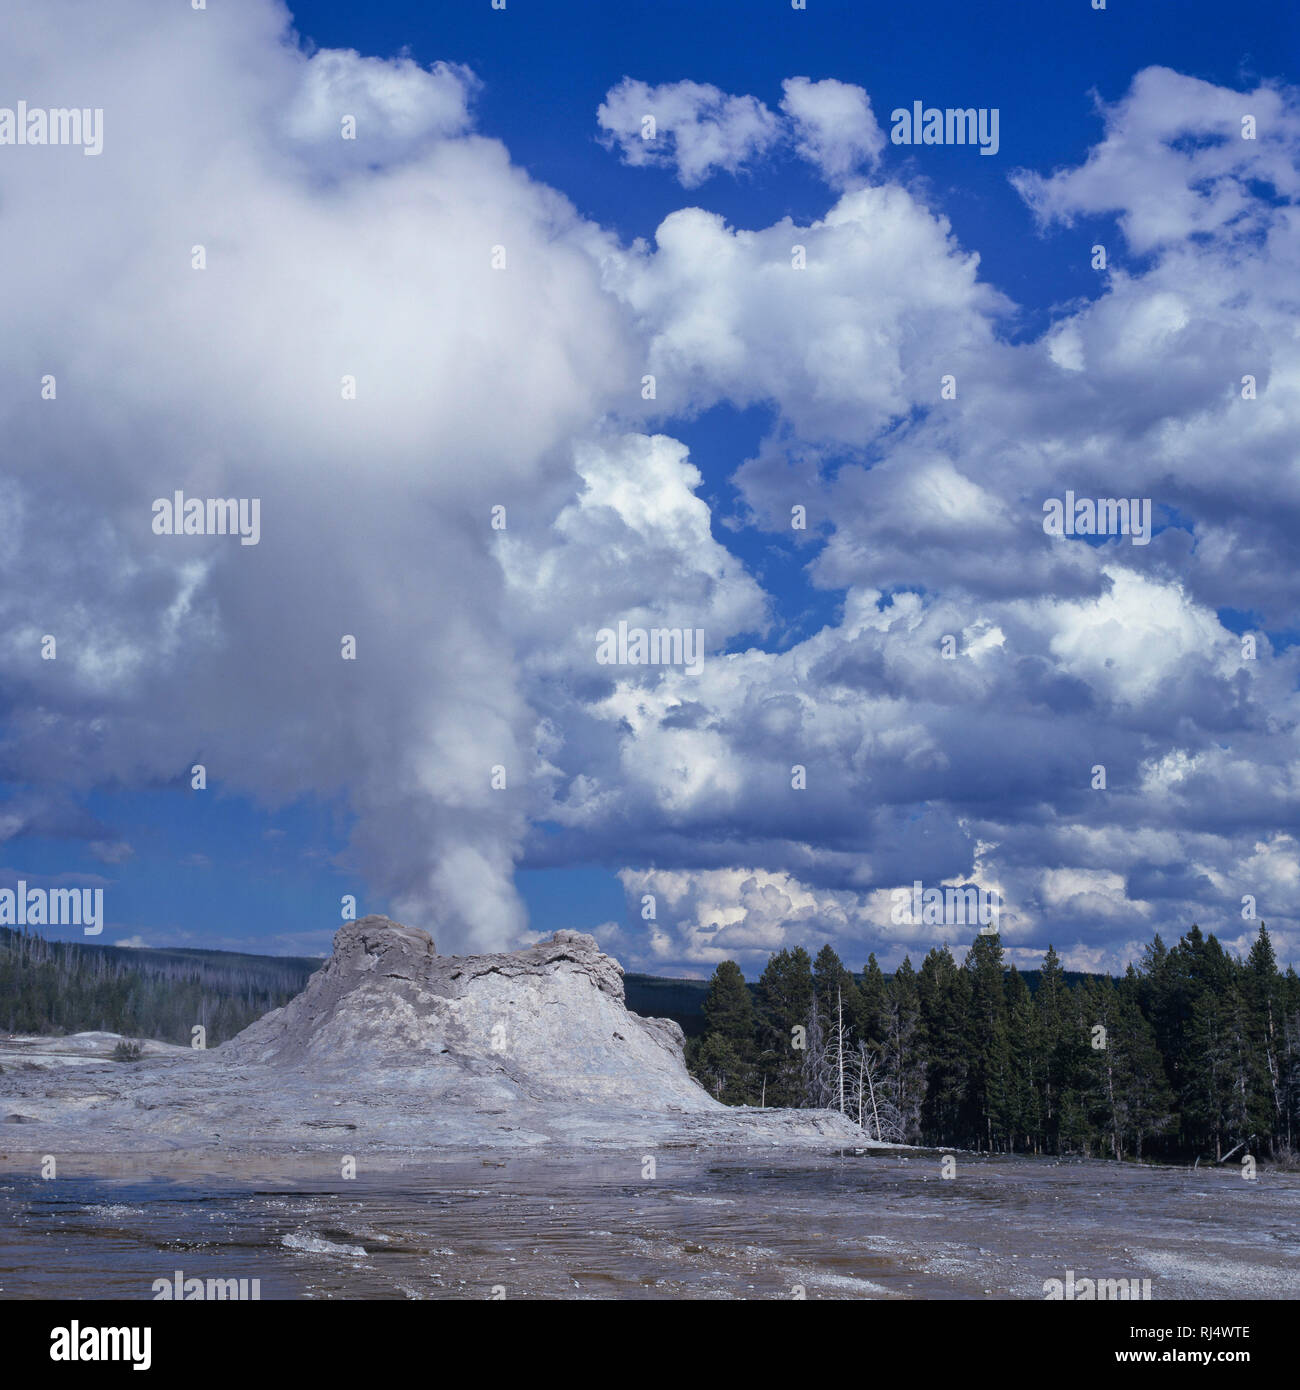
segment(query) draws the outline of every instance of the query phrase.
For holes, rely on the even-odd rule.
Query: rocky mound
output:
[[[279,1064],[310,1069],[313,1074],[371,1075],[408,1087],[416,1077],[431,1096],[454,1100],[475,1096],[537,1101],[550,1097],[605,1102],[652,1111],[716,1111],[724,1109],[688,1076],[683,1059],[684,1034],[671,1020],[642,1018],[626,1009],[621,967],[587,934],[561,930],[546,942],[518,952],[469,956],[440,956],[430,935],[378,915],[344,925],[335,936],[333,955],[295,1000],[263,1017],[218,1050],[222,1060],[237,1064]]]

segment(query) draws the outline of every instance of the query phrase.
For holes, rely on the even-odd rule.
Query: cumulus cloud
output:
[[[468,106],[480,83],[467,67],[439,62],[424,70],[408,57],[389,61],[363,57],[353,50],[320,50],[313,54],[302,71],[296,92],[285,110],[284,130],[295,144],[325,147],[331,161],[337,159],[339,141],[353,138],[368,162],[391,164],[418,151],[425,143],[465,133],[472,125]]]
[[[813,165],[831,187],[846,187],[863,168],[875,165],[886,142],[864,89],[832,78],[814,82],[805,76],[784,80],[779,116],[753,95],[729,95],[711,84],[683,81],[652,86],[627,76],[607,93],[596,114],[606,147],[618,150],[626,165],[672,168],[683,188],[696,188],[719,171],[737,175],[784,147]]]
[[[549,527],[522,534],[502,533],[496,550],[508,588],[508,613],[516,650],[536,677],[608,679],[610,668],[596,664],[597,632],[625,620],[630,626],[700,628],[708,651],[720,651],[739,632],[765,630],[769,621],[767,596],[741,563],[712,535],[710,509],[696,493],[703,480],[683,444],[667,436],[630,433],[577,443],[572,467],[582,486],[558,511]],[[623,668],[621,674],[657,679],[649,668]]]
[[[1269,200],[1259,197],[1259,185],[1268,185],[1280,198],[1293,202],[1300,191],[1300,100],[1294,90],[1267,83],[1243,94],[1160,66],[1140,71],[1125,97],[1110,107],[1099,103],[1106,135],[1082,166],[1046,176],[1022,170],[1012,180],[1042,221],[1071,223],[1079,216],[1119,212],[1125,239],[1139,253],[1204,234],[1244,239],[1259,235],[1273,218]]]
[[[694,207],[672,213],[656,231],[655,246],[624,257],[608,272],[610,283],[632,308],[649,341],[648,370],[655,375],[659,408],[665,413],[698,411],[724,400],[739,405],[774,403],[801,440],[859,442],[936,398],[943,371],[956,372],[994,346],[994,317],[1009,305],[978,277],[978,258],[957,247],[946,219],[932,214],[898,185],[863,188],[841,197],[822,220],[800,227],[788,219],[758,231],[732,228],[718,215]]]
[[[686,81],[653,86],[627,77],[610,91],[596,113],[607,144],[618,151],[629,166],[672,166],[684,188],[697,187],[718,170],[736,174],[772,149],[781,137],[781,121],[761,102],[751,96],[731,96],[712,85]]]
[[[699,207],[672,212],[649,242],[623,243],[524,172],[472,120],[476,79],[462,68],[301,50],[270,0],[232,0],[203,18],[133,0],[104,15],[58,1],[24,14],[22,40],[0,54],[0,87],[94,92],[106,115],[102,157],[8,162],[0,246],[9,276],[0,411],[12,465],[0,486],[0,654],[6,674],[0,837],[74,835],[113,863],[128,851],[84,806],[92,788],[174,782],[192,766],[274,808],[306,796],[336,802],[353,826],[344,864],[359,894],[435,931],[442,949],[503,948],[528,936],[513,868],[600,863],[623,872],[628,921],[601,929],[632,965],[705,970],[726,954],[753,966],[779,945],[832,939],[855,965],[875,948],[887,965],[962,934],[893,925],[888,894],[898,885],[981,884],[1004,896],[1004,937],[1026,964],[1054,937],[1068,962],[1120,967],[1149,932],[1200,923],[1238,941],[1245,894],[1296,953],[1294,824],[1300,823],[1300,648],[1271,640],[1296,612],[1300,351],[1292,326],[1297,252],[1292,96],[1269,85],[1243,95],[1156,70],[1139,75],[1080,168],[1018,176],[1028,228],[1106,212],[1120,227],[1093,297],[1055,309],[1043,332],[1014,340],[1004,330],[1016,307],[982,279],[978,257],[914,188],[860,181],[882,148],[865,92],[836,82],[787,81],[780,113],[702,85],[621,83],[601,106],[601,129],[629,163],[665,163],[690,187],[785,147],[814,162],[838,194],[820,218],[743,228]],[[732,475],[736,505],[727,517],[673,423],[715,407],[763,407],[771,430]],[[1052,538],[1042,528],[1045,498],[1150,497],[1158,529],[1149,546]],[[261,499],[262,541],[154,535],[150,505],[174,493]],[[618,622],[704,630],[704,670],[600,665],[595,633]],[[723,519],[836,597],[834,617],[793,638]],[[1257,115],[1260,139],[1225,145],[1240,113]],[[1231,609],[1260,630],[1248,652]]]
[[[1277,647],[1257,627],[1251,652],[1220,613],[1233,608],[1285,629],[1297,604],[1294,527],[1300,362],[1286,324],[1297,265],[1289,97],[1266,87],[1244,96],[1155,70],[1139,75],[1082,170],[1017,182],[1036,212],[1113,211],[1122,230],[1093,300],[1060,309],[1040,336],[1011,347],[996,331],[1001,305],[938,217],[893,185],[849,193],[820,224],[740,232],[700,209],[672,215],[615,282],[648,334],[665,412],[764,402],[776,415],[770,438],[735,477],[754,525],[788,536],[792,504],[803,504],[820,540],[809,544],[813,583],[846,591],[843,620],[783,653],[753,649],[712,662],[691,689],[669,672],[650,699],[601,696],[587,705],[619,737],[619,757],[585,780],[576,813],[688,876],[795,872],[814,889],[868,902],[881,884],[972,873],[977,843],[1015,910],[1006,938],[1031,957],[1053,934],[1079,968],[1120,968],[1156,926],[1179,931],[1195,919],[1235,940],[1250,932],[1240,904],[1259,884],[1260,912],[1297,949],[1290,895],[1252,851],[1297,817],[1297,648]],[[1150,497],[1158,530],[1152,544],[1063,542],[1043,532],[1043,502],[1070,489],[1083,496]],[[733,915],[699,924],[693,908],[677,931],[656,927],[654,952],[697,964],[710,958],[700,942],[751,950]],[[1266,114],[1270,140],[1226,148],[1204,130],[1247,109]],[[1143,170],[1149,161],[1182,215],[1163,232]],[[878,913],[850,928],[899,956]],[[788,247],[798,241],[825,276],[789,273]],[[927,323],[922,285],[946,274],[945,292]],[[794,763],[808,766],[807,791],[790,792]],[[950,402],[937,389],[946,371],[959,386]],[[1108,166],[1104,197],[1086,172]],[[815,929],[845,940],[824,913]]]
[[[781,108],[791,120],[796,153],[814,164],[832,186],[842,186],[864,166],[874,165],[885,146],[885,136],[874,117],[869,97],[863,88],[831,78],[816,82],[802,76],[784,81]]]

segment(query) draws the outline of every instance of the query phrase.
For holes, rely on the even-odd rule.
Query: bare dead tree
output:
[[[850,1091],[859,1127],[864,1129],[869,1137],[882,1142],[904,1143],[906,1126],[903,1114],[883,1083],[884,1067],[881,1050],[860,1040],[850,1066]]]
[[[837,1109],[844,1114],[848,1114],[854,1064],[849,1048],[847,1028],[843,1020],[842,992],[837,994],[837,1004],[834,1021],[828,1029],[823,1025],[820,1008],[815,996],[812,1003],[806,1034],[806,1048],[801,1070],[804,1102],[808,1107]]]
[[[833,1108],[835,1093],[830,1043],[822,1023],[820,1009],[814,996],[806,1029],[804,1054],[801,1064],[801,1086],[804,1105],[811,1108]]]
[[[845,1034],[843,1021],[842,990],[837,987],[837,1021],[833,1034],[838,1080],[838,1107],[841,1113],[845,1113]]]

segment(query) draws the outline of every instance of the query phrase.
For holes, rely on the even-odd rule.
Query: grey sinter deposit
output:
[[[291,1003],[266,1015],[222,1047],[206,1052],[151,1044],[142,1062],[96,1064],[86,1056],[88,1038],[0,1041],[2,1113],[23,1128],[8,1133],[8,1149],[89,1154],[149,1149],[214,1149],[232,1156],[341,1149],[379,1159],[431,1149],[568,1145],[677,1144],[866,1145],[861,1130],[836,1111],[724,1108],[688,1076],[683,1059],[683,1034],[673,1021],[642,1018],[626,1009],[621,967],[587,935],[567,930],[523,951],[473,956],[439,956],[428,933],[372,915],[338,930],[332,956]],[[116,1039],[98,1034],[107,1053]]]

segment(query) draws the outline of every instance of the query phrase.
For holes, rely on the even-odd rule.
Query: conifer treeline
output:
[[[56,1035],[82,1031],[106,1031],[188,1045],[194,1024],[204,1026],[209,1047],[227,1040],[270,1009],[281,1006],[301,990],[317,962],[294,958],[283,961],[216,952],[142,951],[50,941],[35,935],[0,927],[0,1032]]]
[[[775,954],[752,991],[732,960],[717,966],[704,1007],[708,1030],[687,1048],[691,1072],[718,1098],[729,1104],[825,1106],[844,1110],[875,1139],[1000,1151],[1124,1157],[1226,1157],[1240,1144],[1243,1152],[1290,1159],[1300,1132],[1300,980],[1292,967],[1281,974],[1264,925],[1245,960],[1237,960],[1195,925],[1169,950],[1158,935],[1120,980],[1092,975],[1070,986],[1054,949],[1048,949],[1033,993],[1015,967],[1006,968],[998,936],[978,935],[960,966],[946,946],[931,950],[917,972],[907,958],[888,980],[872,954],[859,981],[827,944],[813,961],[802,947]]]

